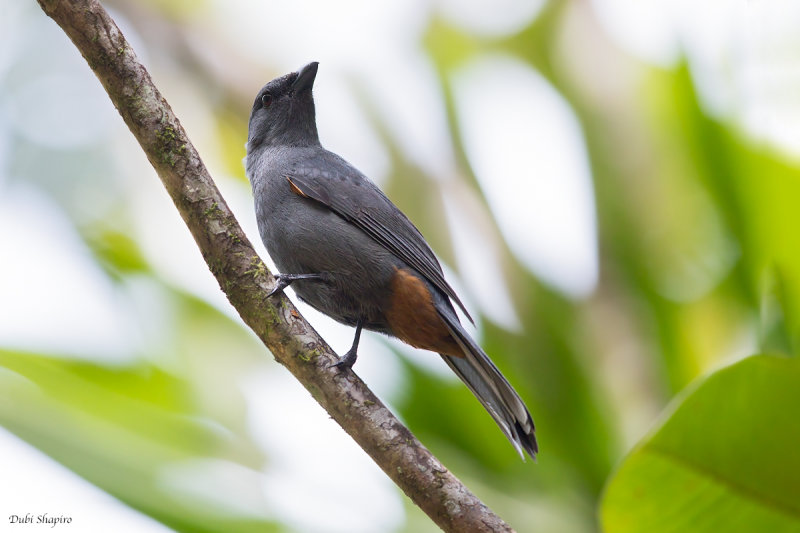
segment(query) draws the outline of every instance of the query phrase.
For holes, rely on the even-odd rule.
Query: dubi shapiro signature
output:
[[[35,515],[27,512],[25,515],[21,515],[13,514],[9,516],[9,524],[49,524],[52,529],[59,524],[69,524],[72,522],[72,518],[64,515],[52,516],[46,513]]]

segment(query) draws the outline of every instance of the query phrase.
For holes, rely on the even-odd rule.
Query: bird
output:
[[[521,397],[459,321],[454,304],[472,321],[470,314],[445,278],[438,260],[418,229],[371,180],[340,156],[322,147],[317,130],[313,89],[319,63],[313,61],[296,71],[271,80],[256,94],[249,120],[244,166],[252,188],[259,235],[280,273],[275,276],[276,284],[267,297],[280,293],[291,284],[299,299],[336,321],[356,328],[352,346],[334,365],[345,371],[355,364],[362,328],[398,338],[416,348],[437,352],[482,404],[523,459],[523,451],[535,460],[538,449],[533,419]]]

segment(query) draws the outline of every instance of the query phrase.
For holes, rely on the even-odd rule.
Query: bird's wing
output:
[[[451,286],[445,280],[439,263],[429,246],[417,228],[384,194],[377,186],[341,158],[326,151],[323,155],[295,164],[286,175],[287,185],[294,193],[318,202],[353,224],[418,272],[456,303],[472,322],[471,317]]]

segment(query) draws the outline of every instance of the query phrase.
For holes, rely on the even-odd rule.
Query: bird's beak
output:
[[[293,82],[292,89],[295,93],[298,93],[312,88],[318,68],[318,62],[312,62],[299,69],[297,79]]]

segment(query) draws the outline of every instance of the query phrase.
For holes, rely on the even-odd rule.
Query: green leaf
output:
[[[724,531],[800,531],[800,455],[796,452],[800,437],[800,360],[761,355],[749,358],[713,374],[683,400],[674,412],[655,433],[645,439],[625,460],[608,485],[602,502],[601,519],[604,530],[609,532]]]
[[[181,469],[211,483],[217,482],[196,465],[211,464],[238,464],[246,468],[251,466],[241,450],[246,449],[245,437],[204,413],[189,382],[180,377],[170,375],[148,362],[136,362],[126,366],[106,367],[95,363],[65,360],[41,355],[0,349],[0,426],[4,427],[92,483],[134,508],[151,516],[177,531],[206,532],[248,531],[269,532],[278,527],[266,518],[231,508],[229,501],[196,494],[182,486],[171,486],[168,480],[180,479]]]
[[[125,233],[108,227],[108,221],[103,221],[95,226],[84,228],[82,233],[87,243],[94,254],[99,265],[115,280],[121,280],[125,274],[145,274],[149,272],[150,268],[139,247],[138,243]]]

